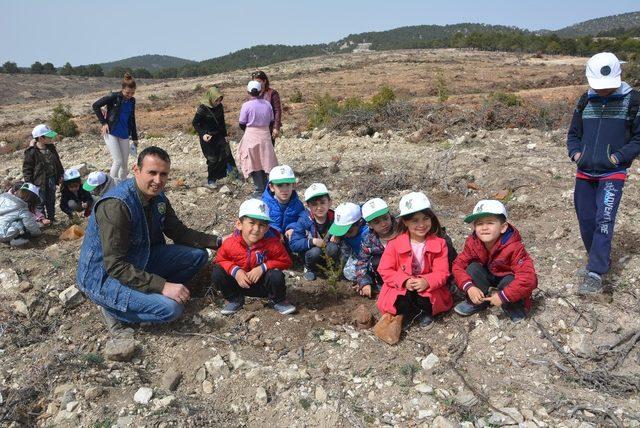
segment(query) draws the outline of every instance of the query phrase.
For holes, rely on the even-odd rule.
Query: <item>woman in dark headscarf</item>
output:
[[[227,132],[225,122],[223,104],[222,106],[223,95],[217,86],[213,86],[202,97],[192,122],[194,128],[199,136],[201,148],[206,160],[208,173],[207,180],[208,185],[213,185],[218,180],[225,177],[228,173],[236,172],[236,165],[227,140]]]
[[[272,107],[274,115],[274,120],[270,128],[272,143],[275,147],[275,141],[280,135],[282,110],[280,97],[278,92],[270,87],[270,83],[266,74],[262,71],[257,71],[252,73],[252,79],[261,83],[262,89],[259,97],[269,102]]]

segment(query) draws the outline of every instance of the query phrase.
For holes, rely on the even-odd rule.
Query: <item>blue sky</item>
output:
[[[640,4],[637,0],[596,1],[588,0],[519,0],[476,1],[472,0],[437,1],[399,0],[328,0],[312,2],[303,0],[239,1],[229,2],[194,0],[169,1],[163,0],[105,0],[0,0],[0,64],[10,59],[25,67],[37,60],[60,66],[68,61],[75,65],[104,62],[147,53],[157,53],[197,60],[211,58],[258,44],[303,44],[335,41],[351,33],[384,30],[409,25],[432,24],[450,24],[464,22],[511,25],[529,29],[558,29],[587,19],[639,10]]]

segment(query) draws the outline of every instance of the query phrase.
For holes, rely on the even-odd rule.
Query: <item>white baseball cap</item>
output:
[[[83,189],[90,192],[94,190],[97,187],[105,183],[108,179],[107,174],[101,171],[94,171],[89,174],[86,181],[83,185]]]
[[[247,217],[270,222],[269,209],[267,205],[263,201],[259,199],[252,198],[243,202],[240,206],[239,211],[239,218]]]
[[[591,57],[588,61],[586,67],[586,74],[590,87],[594,89],[609,89],[621,87],[621,67],[620,62],[614,54],[609,52],[602,52]]]
[[[275,167],[270,171],[269,176],[269,182],[275,184],[291,183],[295,183],[296,179],[293,171],[291,167],[287,165],[280,165]]]
[[[365,203],[362,207],[362,215],[364,219],[368,222],[372,220],[385,214],[389,213],[389,208],[386,202],[380,198],[373,198]]]
[[[321,183],[313,183],[305,190],[304,195],[305,203],[312,199],[320,196],[327,195],[328,197],[329,193],[327,187]]]
[[[494,200],[480,200],[475,206],[472,214],[468,215],[464,220],[467,224],[476,220],[476,219],[490,215],[502,215],[507,219],[507,211],[504,205],[500,201]]]
[[[431,202],[424,193],[420,192],[412,192],[408,194],[403,196],[400,201],[399,204],[400,213],[397,217],[402,217],[408,215],[427,209],[431,208]]]
[[[43,136],[51,138],[55,138],[58,134],[54,131],[49,128],[46,124],[40,124],[36,126],[35,126],[32,131],[32,137],[34,138],[38,138]]]
[[[329,234],[339,237],[345,235],[351,226],[362,218],[361,207],[354,203],[347,202],[341,204],[336,208],[333,222],[329,230]]]
[[[262,90],[262,86],[260,82],[253,80],[251,80],[247,85],[247,92],[251,92],[254,88],[255,89],[259,92]]]
[[[68,169],[64,171],[63,177],[63,181],[69,181],[79,179],[81,178],[79,171],[76,169]]]
[[[39,191],[40,191],[39,187],[31,183],[25,182],[21,187],[21,189],[27,190],[33,193],[37,196],[39,197]]]

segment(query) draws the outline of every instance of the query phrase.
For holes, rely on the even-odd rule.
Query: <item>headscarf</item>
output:
[[[210,108],[214,108],[214,102],[221,97],[223,97],[223,94],[217,86],[213,86],[207,90],[207,91],[200,100],[200,104],[207,106]]]

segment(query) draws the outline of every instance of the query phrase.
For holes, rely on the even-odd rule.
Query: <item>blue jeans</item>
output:
[[[37,209],[44,215],[46,219],[53,221],[55,220],[55,210],[56,188],[56,179],[53,177],[47,177],[44,184],[40,189],[40,201],[37,205]]]
[[[581,237],[589,257],[587,271],[603,274],[610,270],[610,254],[616,216],[620,201],[622,197],[624,180],[612,180],[592,181],[580,179],[576,179],[574,195],[574,202],[580,230]]]
[[[180,245],[161,245],[152,246],[146,269],[147,272],[160,276],[169,282],[184,284],[194,277],[200,270],[207,260],[208,256],[206,250]],[[157,293],[146,293],[133,289],[131,293],[126,311],[120,311],[110,308],[105,308],[108,313],[118,320],[127,323],[165,323],[173,321],[181,315],[184,309],[184,305],[178,303],[172,299]]]

